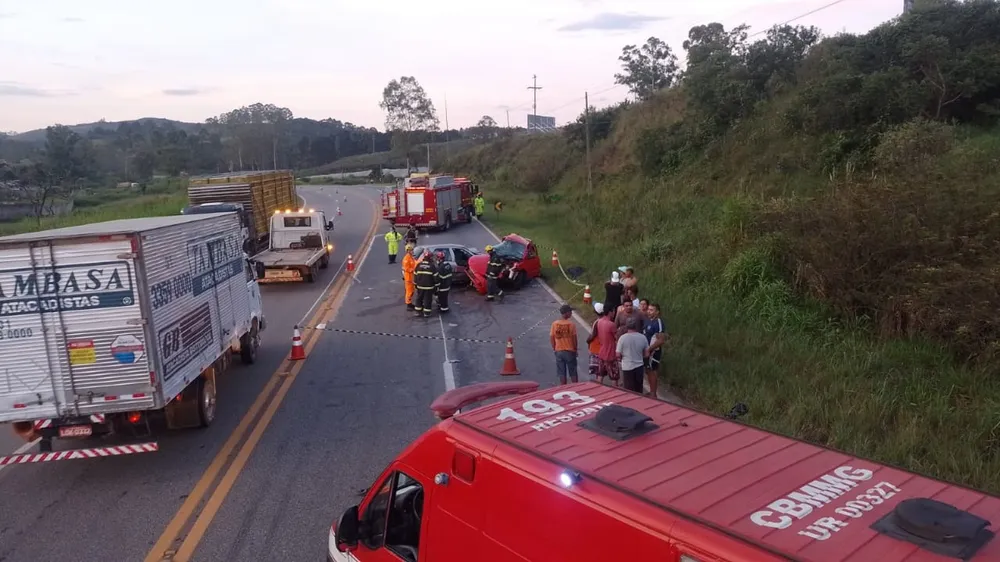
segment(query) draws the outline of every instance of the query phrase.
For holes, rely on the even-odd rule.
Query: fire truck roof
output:
[[[758,429],[737,422],[595,383],[581,383],[536,391],[464,412],[453,418],[455,423],[477,430],[574,473],[583,481],[596,481],[652,505],[784,557],[811,562],[942,561],[974,553],[965,560],[1000,560],[1000,544],[976,517],[1000,523],[1000,499],[985,494]],[[926,540],[935,533],[930,519],[958,521],[947,514],[950,505],[966,515],[964,527],[947,531],[970,539],[956,542]]]

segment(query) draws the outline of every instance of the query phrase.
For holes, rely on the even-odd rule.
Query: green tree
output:
[[[472,130],[471,132],[473,137],[480,140],[486,140],[497,137],[498,126],[495,120],[489,115],[483,115]]]
[[[622,64],[623,72],[615,74],[615,82],[628,87],[631,93],[639,100],[649,99],[653,94],[661,89],[669,87],[675,82],[678,72],[677,58],[666,43],[655,37],[649,37],[643,46],[626,45],[618,59]]]
[[[428,137],[430,133],[438,130],[439,122],[434,105],[423,88],[413,76],[404,76],[389,82],[383,91],[382,100],[378,106],[386,112],[385,128],[393,134],[393,144],[407,155],[407,167],[410,167],[409,152],[420,136]]]

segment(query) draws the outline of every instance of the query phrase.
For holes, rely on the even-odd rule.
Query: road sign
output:
[[[499,212],[502,211],[503,207],[503,203],[502,201],[499,201],[495,202],[494,207],[495,211]]]

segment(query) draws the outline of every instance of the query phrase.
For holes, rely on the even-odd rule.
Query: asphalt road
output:
[[[557,316],[558,301],[537,282],[508,295],[503,303],[488,303],[471,289],[454,289],[450,315],[417,319],[405,310],[400,265],[388,265],[383,237],[389,225],[381,221],[366,261],[354,260],[357,267],[346,291],[333,287],[343,298],[331,321],[304,330],[318,330],[309,354],[272,419],[259,422],[263,432],[241,469],[231,469],[235,481],[195,544],[192,560],[324,560],[329,526],[408,443],[435,422],[428,405],[447,388],[500,379],[506,337],[513,338],[521,377],[555,385],[554,362],[548,341],[548,327]],[[13,466],[0,472],[0,490],[4,508],[0,514],[0,562],[146,560],[153,547],[215,457],[288,354],[292,329],[315,303],[348,255],[362,246],[371,226],[379,191],[370,187],[301,187],[309,207],[322,208],[336,220],[334,258],[319,283],[264,286],[264,305],[268,320],[258,364],[249,367],[238,365],[219,379],[218,419],[209,429],[172,432],[158,436],[161,451],[137,456]],[[457,225],[449,232],[421,236],[420,242],[455,242],[479,248],[496,241],[480,224]],[[581,356],[581,377],[587,367]]]
[[[142,560],[207,466],[289,352],[292,329],[318,299],[348,256],[363,243],[372,221],[379,190],[368,187],[309,186],[298,189],[309,207],[325,210],[335,222],[334,240],[336,245],[330,267],[315,284],[268,285],[262,289],[268,327],[263,333],[258,363],[250,367],[238,364],[219,378],[217,419],[209,429],[168,432],[157,436],[160,452],[125,457],[68,461],[5,467],[0,472],[0,562],[71,560],[83,562]],[[0,453],[9,454],[25,445],[8,427],[0,427]],[[317,536],[316,548],[321,548],[326,538]],[[325,522],[329,517],[327,510],[316,518]],[[310,488],[310,482],[301,480],[295,485]],[[77,448],[72,446],[57,444],[56,448]],[[308,362],[316,369],[318,358]],[[335,215],[340,206],[343,216]],[[308,439],[307,431],[299,437]]]
[[[324,560],[328,528],[344,509],[360,501],[359,491],[368,487],[397,453],[435,421],[428,405],[450,386],[499,380],[506,337],[513,338],[520,376],[552,386],[556,381],[554,361],[548,340],[548,327],[558,316],[556,299],[536,283],[508,295],[504,303],[488,303],[471,289],[454,291],[451,314],[424,319],[414,317],[404,309],[400,266],[387,264],[384,242],[379,239],[357,275],[335,319],[327,324],[296,381],[199,546],[193,560]],[[495,240],[477,223],[455,226],[450,232],[421,236],[420,242],[453,242],[481,248]],[[350,332],[378,332],[386,335],[355,334]],[[480,341],[445,341],[445,337]],[[586,363],[580,363],[581,376],[585,376]],[[378,238],[387,231],[385,222]]]

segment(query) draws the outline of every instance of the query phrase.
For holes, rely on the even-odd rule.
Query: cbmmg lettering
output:
[[[792,525],[794,521],[806,517],[812,513],[814,508],[822,507],[857,486],[859,482],[870,480],[874,474],[871,470],[846,466],[842,466],[833,470],[831,474],[826,474],[793,492],[768,504],[767,508],[755,512],[749,517],[756,525],[778,529],[784,529]]]

